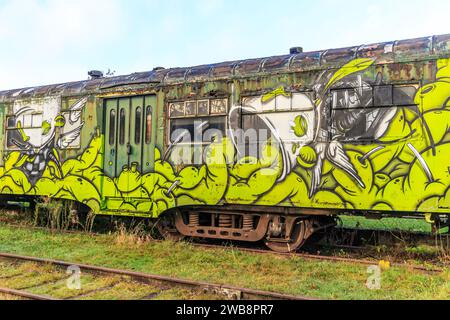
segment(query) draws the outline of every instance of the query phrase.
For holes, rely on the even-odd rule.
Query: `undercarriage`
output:
[[[158,223],[158,229],[164,238],[174,240],[178,240],[185,237],[209,239],[231,240],[235,241],[256,242],[263,241],[272,250],[285,253],[296,251],[303,246],[310,237],[317,232],[336,225],[335,219],[331,216],[321,216],[268,214],[241,211],[195,210],[189,210],[187,209],[174,211],[162,217]]]

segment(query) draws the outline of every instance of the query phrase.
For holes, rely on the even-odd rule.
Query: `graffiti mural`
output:
[[[231,105],[226,112],[227,128],[217,118],[201,120],[200,131],[211,126],[227,132],[223,137],[212,136],[208,143],[202,145],[202,162],[197,164],[175,163],[173,157],[181,140],[176,137],[163,153],[158,147],[155,151],[155,164],[153,172],[140,172],[138,166],[125,167],[117,177],[110,177],[103,171],[104,155],[104,136],[100,131],[94,132],[87,148],[74,159],[61,159],[59,151],[80,145],[80,135],[85,125],[81,116],[88,99],[77,100],[66,112],[62,111],[60,98],[47,98],[39,102],[19,101],[14,104],[14,117],[8,118],[7,146],[10,151],[0,169],[0,194],[41,195],[78,201],[86,204],[98,213],[119,212],[151,213],[155,217],[168,209],[178,206],[236,204],[362,210],[434,212],[450,208],[450,172],[448,161],[450,150],[450,59],[439,60],[436,79],[426,84],[392,85],[383,79],[383,75],[375,72],[374,61],[369,59],[355,59],[337,70],[328,70],[319,74],[312,89],[302,91],[282,84],[271,91],[255,96],[241,96],[241,105]],[[247,128],[255,130],[256,147],[246,142]],[[218,116],[228,108],[219,103]],[[188,120],[182,119],[177,122],[184,125]],[[201,101],[201,107],[207,109],[208,105]],[[240,123],[236,125],[235,118],[240,118]],[[182,104],[177,110],[186,110]]]
[[[6,142],[9,149],[17,149],[14,155],[18,157],[16,167],[21,169],[33,185],[41,178],[44,171],[49,162],[53,162],[53,167],[61,177],[61,165],[59,159],[58,153],[55,148],[64,149],[70,148],[79,139],[84,123],[81,122],[81,113],[87,101],[85,97],[70,107],[69,111],[61,114],[61,102],[60,98],[51,97],[49,98],[30,100],[19,100],[14,102],[13,109],[14,116],[8,118],[8,124]],[[61,131],[58,140],[56,140],[57,129]]]

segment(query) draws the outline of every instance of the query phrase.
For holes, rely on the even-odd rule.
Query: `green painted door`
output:
[[[143,178],[146,173],[153,172],[154,168],[155,154],[155,140],[156,127],[155,114],[156,96],[139,96],[130,98],[108,99],[105,103],[106,114],[105,147],[105,172],[111,177],[118,178],[116,182],[119,189],[125,197],[134,198],[148,198],[149,195],[140,187],[143,183],[151,183],[148,176]]]
[[[118,128],[117,149],[116,172],[119,176],[121,172],[129,167],[129,161],[132,150],[130,143],[130,115],[131,113],[130,98],[119,98],[118,101]]]

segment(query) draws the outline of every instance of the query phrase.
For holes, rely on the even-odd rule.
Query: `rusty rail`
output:
[[[42,295],[38,295],[30,293],[25,291],[12,289],[0,287],[0,293],[8,295],[13,296],[24,298],[31,300],[49,301],[56,300],[60,300],[54,298]]]

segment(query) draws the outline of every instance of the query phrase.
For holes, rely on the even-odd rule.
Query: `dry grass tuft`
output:
[[[146,232],[143,224],[139,223],[138,225],[128,227],[122,223],[116,226],[115,243],[120,246],[133,247],[140,247],[144,246],[148,244],[152,241],[152,237]]]

